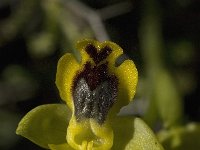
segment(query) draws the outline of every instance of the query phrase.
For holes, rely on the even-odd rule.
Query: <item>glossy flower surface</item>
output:
[[[45,148],[56,150],[64,150],[68,149],[83,150],[93,150],[126,149],[130,150],[151,149],[163,149],[157,141],[152,132],[142,120],[138,118],[128,117],[119,117],[117,114],[121,108],[129,103],[134,98],[138,77],[138,73],[133,61],[124,58],[123,50],[115,43],[108,41],[102,43],[92,40],[84,40],[77,43],[77,49],[81,56],[81,62],[77,61],[72,54],[68,53],[61,57],[58,63],[56,78],[56,83],[62,100],[66,102],[66,104],[53,104],[38,106],[27,114],[20,122],[16,132],[21,135],[29,139],[35,143]]]

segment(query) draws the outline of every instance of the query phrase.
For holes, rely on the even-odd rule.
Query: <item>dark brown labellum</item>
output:
[[[98,55],[95,47],[91,45],[89,45],[86,50],[91,56],[96,64],[94,67],[90,62],[88,62],[84,65],[84,69],[80,72],[78,72],[76,77],[74,78],[72,90],[75,109],[75,114],[77,121],[80,121],[85,118],[92,118],[98,121],[99,124],[105,123],[104,122],[108,113],[110,109],[116,101],[118,88],[117,89],[118,84],[118,80],[116,76],[108,73],[108,64],[107,62],[100,65],[98,65],[99,62],[106,58],[109,54],[111,49],[108,47],[104,47],[104,49]]]

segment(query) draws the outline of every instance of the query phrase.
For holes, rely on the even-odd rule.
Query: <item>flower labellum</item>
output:
[[[123,50],[115,43],[107,41],[102,43],[92,40],[86,40],[78,42],[77,47],[81,55],[81,61],[79,64],[71,54],[66,54],[59,60],[58,65],[57,78],[56,83],[61,95],[61,98],[66,102],[73,113],[67,131],[67,140],[70,145],[71,146],[76,149],[83,149],[83,147],[92,147],[98,149],[110,149],[113,144],[113,132],[110,123],[113,117],[119,112],[120,108],[129,103],[132,99],[135,93],[137,81],[137,71],[134,63],[130,60],[126,60],[119,66],[115,68],[116,59],[123,54]],[[85,140],[87,135],[90,135],[89,139]]]
[[[110,54],[112,50],[107,46],[105,47],[98,53],[96,48],[92,45],[89,45],[86,47],[86,51],[90,56],[93,60],[95,64],[94,67],[89,61],[84,65],[84,69],[79,73],[77,75],[74,81],[73,90],[72,88],[73,94],[73,98],[75,109],[75,114],[77,121],[82,119],[80,118],[92,118],[96,120],[100,124],[102,124],[105,120],[108,112],[116,100],[117,97],[118,81],[117,77],[113,74],[109,75],[108,70],[108,62],[104,62],[100,64],[101,61],[105,59]]]

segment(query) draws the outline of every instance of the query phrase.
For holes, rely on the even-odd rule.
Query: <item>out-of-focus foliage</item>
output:
[[[188,125],[184,126],[175,127],[169,130],[163,130],[158,133],[158,137],[163,144],[166,148],[167,149],[183,150],[192,149],[199,149],[200,145],[199,141],[198,141],[200,133],[200,126],[198,122],[198,124],[194,123],[189,123]]]
[[[200,113],[200,103],[199,105],[200,94],[199,67],[200,63],[199,59],[200,23],[200,2],[197,0],[136,0],[132,1],[112,0],[100,0],[96,1],[84,0],[1,0],[0,3],[0,114],[0,139],[4,139],[0,142],[0,149],[41,149],[26,140],[18,139],[14,132],[20,117],[36,106],[43,104],[57,102],[58,96],[58,92],[54,85],[56,66],[58,59],[63,53],[75,48],[73,46],[75,41],[84,38],[95,38],[99,40],[111,40],[121,45],[125,52],[129,57],[134,59],[139,72],[139,85],[137,91],[136,100],[129,106],[121,111],[121,114],[139,115],[158,133],[158,137],[167,150],[185,149],[196,150],[200,149],[198,140],[200,137],[199,129]],[[79,54],[74,54],[79,58]]]
[[[1,138],[0,145],[0,149],[11,149],[13,144],[16,143],[19,138],[20,137],[18,137],[12,133],[16,132],[15,131],[15,129],[18,123],[20,115],[19,117],[19,115],[12,112],[8,110],[2,110],[4,109],[0,110],[0,119],[1,117],[0,122],[1,120],[0,127],[0,140]]]

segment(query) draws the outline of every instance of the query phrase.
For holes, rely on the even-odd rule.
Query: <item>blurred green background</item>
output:
[[[200,85],[200,68],[200,59],[199,55],[200,47],[200,0],[106,0],[9,0],[0,0],[0,149],[4,150],[23,149],[38,150],[42,149],[29,141],[19,136],[15,135],[15,129],[22,116],[35,107],[42,104],[61,102],[55,83],[55,78],[57,61],[64,53],[69,52],[73,53],[78,58],[74,45],[76,41],[85,38],[93,38],[101,41],[110,40],[120,45],[124,51],[135,63],[139,72],[139,82],[136,95],[133,103],[122,109],[121,114],[139,116],[144,119],[149,126],[154,130],[164,147],[168,150],[200,150]]]

